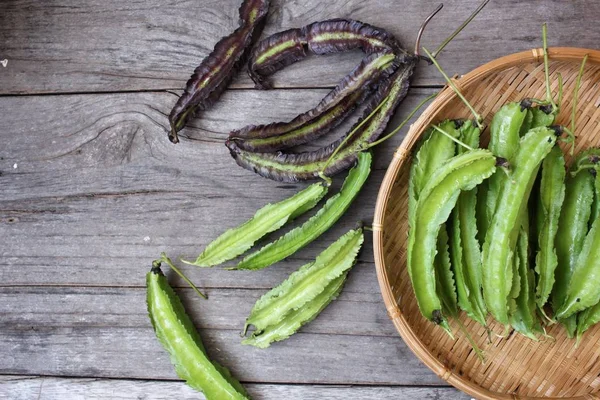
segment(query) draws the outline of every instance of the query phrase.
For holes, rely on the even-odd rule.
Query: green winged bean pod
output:
[[[511,290],[513,270],[513,257],[518,235],[520,230],[521,214],[526,206],[538,170],[543,160],[553,147],[556,142],[558,133],[563,131],[559,129],[541,127],[530,130],[520,141],[514,160],[511,164],[512,171],[509,179],[505,180],[500,192],[495,210],[482,250],[483,276],[483,294],[488,309],[499,322],[507,326],[509,322],[508,313],[508,300]]]
[[[316,239],[326,231],[343,215],[359,193],[370,173],[371,162],[372,158],[370,152],[360,153],[358,163],[349,173],[339,193],[327,200],[324,206],[312,217],[302,225],[290,231],[280,238],[246,257],[237,265],[236,269],[242,269],[255,270],[264,268],[286,258]]]
[[[538,235],[538,250],[535,262],[535,270],[538,275],[538,279],[535,298],[537,306],[542,309],[547,301],[555,281],[555,270],[558,263],[555,245],[555,241],[561,209],[565,196],[565,177],[566,173],[564,155],[559,147],[555,146],[543,161],[541,169],[541,179],[538,209],[541,217],[538,222],[541,226]]]
[[[595,221],[600,215],[600,175],[596,169],[593,169],[589,171],[594,175],[595,175],[594,180],[594,198],[592,206],[590,221]]]
[[[446,225],[443,224],[438,235],[437,244],[437,253],[434,262],[434,266],[436,281],[436,290],[442,304],[442,310],[445,315],[454,316],[458,315],[458,305],[454,275],[452,270],[449,249],[449,239]]]
[[[555,272],[555,282],[550,298],[555,316],[565,300],[570,280],[583,244],[588,228],[594,196],[594,176],[590,173],[592,165],[586,167],[591,153],[596,150],[591,149],[578,155],[575,160],[566,179],[565,198],[561,212],[555,243],[558,263]],[[559,321],[565,326],[570,338],[575,334],[576,324],[576,316]]]
[[[514,307],[510,315],[510,323],[516,331],[534,340],[538,340],[537,335],[541,330],[541,326],[536,317],[535,286],[535,275],[533,270],[529,265],[529,253],[528,249],[529,245],[527,213],[524,213],[522,217],[521,228],[517,242],[514,260],[518,267],[516,272],[519,276],[519,293],[514,302]]]
[[[241,344],[250,345],[260,348],[268,348],[272,342],[284,340],[288,338],[298,330],[302,326],[308,323],[318,316],[322,310],[326,308],[340,293],[344,285],[348,273],[345,273],[334,280],[318,295],[315,298],[299,308],[291,311],[278,324],[267,326],[263,332],[257,335],[252,336],[243,340]]]
[[[417,301],[422,314],[428,319],[449,330],[447,322],[443,314],[441,301],[436,291],[436,279],[434,269],[434,262],[437,240],[441,225],[446,221],[455,205],[461,190],[470,190],[492,174],[495,170],[496,159],[488,150],[476,149],[454,157],[449,160],[434,172],[422,190],[416,208],[415,223],[409,231],[408,256],[408,270]]]
[[[177,374],[182,379],[191,387],[204,393],[208,400],[243,399],[248,399],[249,397],[239,382],[233,378],[227,369],[211,361],[208,357],[200,337],[189,317],[186,313],[180,300],[168,283],[158,264],[153,267],[146,277],[147,293],[147,301],[149,316],[157,337],[163,346],[169,353]]]
[[[531,109],[530,111],[532,115],[531,128],[547,126],[546,127],[553,125],[555,122],[556,116],[558,112],[558,108],[553,110],[552,106],[543,106],[537,107]]]
[[[523,120],[519,131],[520,135],[520,136],[524,136],[533,126],[532,126],[534,114],[532,109],[526,109],[526,114]]]
[[[254,336],[258,336],[271,326],[275,326],[283,321],[292,311],[300,309],[318,296],[332,281],[341,276],[355,264],[357,255],[362,245],[364,238],[362,229],[356,229],[348,232],[321,253],[314,262],[304,265],[297,271],[291,274],[287,280],[264,295],[257,301],[246,321],[244,333],[249,325],[255,326]]]
[[[202,267],[210,267],[230,260],[240,255],[253,246],[255,242],[267,234],[280,228],[287,222],[301,215],[315,206],[327,192],[328,188],[318,182],[309,186],[295,195],[276,204],[269,204],[258,210],[252,218],[236,228],[228,230],[208,245],[194,262],[184,261],[185,263]]]
[[[600,303],[599,303],[583,311],[577,315],[577,325],[576,330],[577,344],[581,339],[582,335],[592,326],[600,321]]]
[[[485,327],[487,310],[483,299],[482,290],[481,251],[477,236],[476,210],[477,196],[477,187],[469,191],[465,191],[460,194],[455,208],[452,213],[449,221],[450,243],[450,253],[458,297],[458,305],[473,319]],[[480,135],[480,129],[470,121],[466,121],[460,129],[462,142],[473,148],[479,147]],[[462,154],[466,151],[464,147],[458,146],[458,153]]]
[[[522,103],[514,102],[508,103],[501,108],[494,116],[490,125],[490,142],[488,148],[495,156],[506,159],[510,164],[518,150],[520,139],[520,130],[527,115],[530,103],[527,101]],[[487,219],[491,221],[501,189],[506,178],[506,174],[499,170],[487,181],[488,190],[486,194],[487,210]]]
[[[559,309],[557,316],[558,319],[568,318],[578,312],[595,305],[600,301],[600,219],[596,219],[586,237],[574,267],[567,291],[564,303]]]
[[[427,182],[429,177],[449,159],[455,155],[456,151],[456,144],[448,137],[431,127],[426,134],[426,138],[420,146],[415,156],[415,161],[412,163],[409,184],[409,226],[413,226],[416,209],[416,205],[421,191]],[[459,121],[451,120],[445,120],[437,126],[452,137],[457,138],[460,136],[459,125]]]

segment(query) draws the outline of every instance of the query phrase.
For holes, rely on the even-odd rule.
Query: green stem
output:
[[[565,127],[563,127],[564,132],[566,132],[568,136],[566,137],[568,138],[559,138],[562,142],[567,144],[571,144],[570,154],[571,156],[574,154],[575,142],[575,136],[573,132],[569,129]]]
[[[462,146],[471,151],[474,150],[473,148],[467,145],[463,142],[458,139],[453,137],[448,133],[442,129],[435,125],[433,125],[433,128],[439,132],[443,134],[456,143]]]
[[[443,4],[439,4],[437,8],[428,16],[422,24],[418,32],[414,51],[415,56],[420,57],[420,53],[419,52],[422,35],[427,25],[432,18],[443,8]]]
[[[391,132],[382,138],[378,139],[378,140],[369,144],[365,149],[369,149],[385,141],[393,136],[401,130],[410,120],[420,108],[430,100],[437,96],[438,93],[434,93],[421,101],[411,112],[403,121],[402,123]]]
[[[482,363],[485,363],[485,357],[482,350],[480,349],[458,316],[458,314],[455,318],[455,320],[458,324],[459,325],[459,329],[466,337],[471,346]]]
[[[557,106],[552,97],[550,81],[549,76],[549,61],[547,41],[547,25],[545,22],[542,26],[543,51],[544,59],[544,68],[546,87],[546,91],[547,101],[553,106],[553,111],[557,111]]]
[[[442,75],[448,84],[454,91],[457,95],[469,109],[473,115],[476,121],[478,127],[483,130],[482,121],[482,117],[475,110],[458,89],[454,83],[442,69],[438,62],[426,48],[422,48],[425,52],[431,59],[431,60]]]
[[[451,41],[472,21],[477,15],[487,4],[490,0],[484,0],[472,14],[446,39],[442,43],[435,51],[431,57],[435,58],[446,46]]]
[[[588,55],[586,54],[583,59],[580,68],[576,81],[576,84],[574,90],[573,99],[573,103],[571,117],[571,121],[570,128],[574,135],[576,129],[576,115],[578,99],[579,91],[581,85],[582,77],[584,72],[584,68],[588,58]]]
[[[161,259],[159,260],[163,261],[175,272],[202,297],[207,300],[209,298],[204,294],[189,280],[186,275],[176,267],[173,263],[170,258],[169,259],[163,251],[161,254]]]

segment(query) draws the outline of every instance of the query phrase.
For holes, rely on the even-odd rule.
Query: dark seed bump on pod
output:
[[[162,263],[154,261],[156,262],[153,262],[152,267],[150,271],[151,272],[154,274],[159,275],[164,275],[160,267]]]
[[[465,121],[464,119],[455,119],[453,120],[455,129],[459,129],[464,125]]]
[[[521,111],[532,108],[533,104],[531,99],[526,99],[528,98],[524,99],[520,102]]]
[[[597,172],[596,169],[592,168],[588,169],[589,173],[595,178],[597,176]]]
[[[557,137],[563,134],[564,133],[564,129],[562,126],[558,125],[553,125],[548,128],[552,130],[553,130],[555,134]]]
[[[510,168],[510,164],[506,158],[498,157],[496,157],[496,162],[495,164],[497,167]]]
[[[551,114],[553,110],[553,106],[550,104],[546,105],[544,105],[539,107],[540,110],[546,114]]]
[[[439,325],[440,324],[444,321],[444,318],[442,314],[441,310],[434,310],[432,314],[432,320],[434,323]]]
[[[173,108],[169,116],[169,120],[171,127],[169,138],[171,142],[175,143],[179,141],[177,133],[183,128],[188,120],[198,111],[205,110],[213,104],[223,91],[233,75],[243,64],[254,38],[259,36],[265,21],[269,6],[269,0],[245,0],[239,9],[240,21],[240,26],[230,35],[221,39],[215,46],[213,50],[195,70],[193,74],[186,84],[184,92]]]
[[[592,154],[588,156],[589,161],[593,163],[593,164],[597,164],[600,160],[600,156],[593,154]]]

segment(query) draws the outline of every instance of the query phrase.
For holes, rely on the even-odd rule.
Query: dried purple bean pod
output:
[[[173,108],[169,116],[170,128],[169,138],[171,142],[178,143],[178,133],[185,125],[188,120],[198,111],[206,110],[216,101],[231,79],[233,75],[243,64],[254,38],[259,37],[269,9],[269,0],[245,0],[239,9],[240,25],[232,34],[221,39],[215,46],[213,50],[196,69],[186,84],[186,89]]]
[[[284,149],[309,142],[325,134],[340,124],[364,101],[381,78],[387,76],[397,68],[394,54],[381,54],[377,53],[368,56],[326,96],[321,101],[316,107],[304,113],[299,115],[289,122],[281,122],[258,126],[250,125],[230,133],[229,138],[235,140],[239,148],[254,152],[271,152]]]
[[[380,53],[392,53],[399,57],[401,62],[407,57],[412,56],[403,49],[398,41],[387,31],[359,21],[346,19],[334,19],[313,23],[300,29],[292,29],[277,33],[263,40],[256,45],[251,53],[248,65],[248,72],[258,88],[269,88],[270,85],[265,78],[286,66],[301,60],[311,53],[321,55],[359,49],[367,54]]]
[[[410,79],[419,58],[414,57],[412,62],[401,65],[395,73],[381,84],[377,92],[372,96],[362,119],[358,121],[351,131],[352,135],[347,141],[345,136],[326,146],[314,151],[298,153],[254,153],[243,150],[237,145],[236,140],[228,140],[226,144],[237,164],[266,178],[286,182],[293,182],[319,178],[322,171],[325,176],[330,177],[352,166],[356,161],[358,154],[367,148],[369,144],[375,141],[385,129],[397,105],[403,100],[407,93]],[[379,105],[380,107],[364,124],[362,120],[372,113]],[[344,144],[331,161],[329,159],[343,142]]]

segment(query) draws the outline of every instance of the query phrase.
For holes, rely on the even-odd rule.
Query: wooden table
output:
[[[167,116],[191,72],[217,40],[236,27],[239,0],[168,1],[160,0],[5,0],[0,2],[0,58],[9,60],[0,70],[0,372],[0,399],[141,399],[198,398],[197,393],[178,381],[168,357],[155,338],[146,313],[144,279],[153,258],[166,250],[172,257],[193,256],[222,231],[250,217],[262,205],[285,198],[304,186],[270,182],[236,166],[222,143],[229,131],[247,124],[286,120],[315,104],[361,57],[356,53],[314,58],[295,65],[274,76],[275,91],[255,91],[248,77],[241,72],[219,103],[182,132],[182,142],[175,146],[166,139]],[[371,221],[376,194],[392,153],[403,137],[399,135],[375,151],[374,170],[363,192],[346,215],[323,238],[279,265],[255,273],[185,268],[190,278],[208,292],[210,301],[199,299],[182,281],[172,277],[212,356],[230,368],[256,399],[466,398],[427,369],[403,343],[388,318],[380,296],[369,238],[342,294],[321,316],[292,338],[263,351],[240,345],[239,331],[255,300],[360,220]],[[598,47],[600,3],[593,1],[554,1],[492,1],[474,22],[438,57],[449,73],[463,73],[498,56],[541,46],[541,22],[548,21],[550,45]],[[264,35],[332,17],[355,18],[387,28],[411,49],[419,24],[439,1],[381,0],[274,0]],[[432,49],[474,9],[479,0],[451,0],[426,31],[422,42]],[[393,127],[425,96],[439,89],[443,83],[435,68],[421,64],[408,97],[398,109]]]

